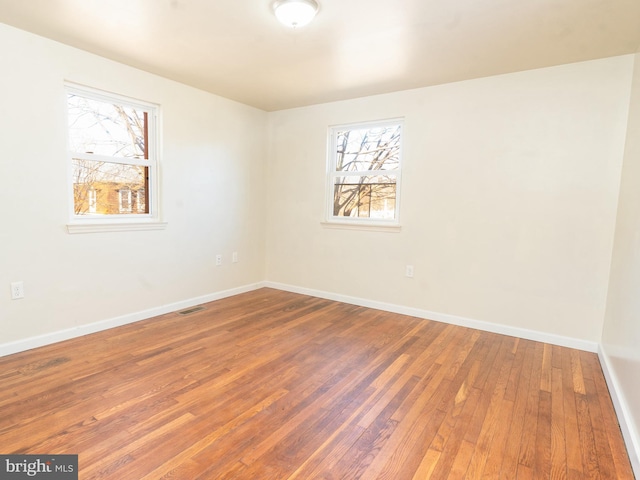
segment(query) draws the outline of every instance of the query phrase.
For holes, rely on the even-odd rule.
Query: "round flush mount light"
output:
[[[294,28],[300,27],[309,23],[313,18],[317,12],[318,8],[318,3],[314,0],[279,0],[273,5],[275,15],[280,22],[289,27]]]

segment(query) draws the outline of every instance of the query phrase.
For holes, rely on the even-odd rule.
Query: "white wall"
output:
[[[636,55],[628,129],[621,184],[607,306],[602,337],[602,349],[605,368],[616,388],[613,393],[617,395],[619,416],[624,419],[623,426],[636,472],[640,472],[640,211],[640,55]]]
[[[266,113],[0,24],[0,256],[0,345],[135,313],[258,282],[264,279],[264,177]],[[66,130],[64,79],[160,104],[163,118],[161,172],[162,217],[169,225],[164,231],[68,234],[65,227],[68,220]],[[26,296],[23,300],[10,300],[9,283],[18,280],[24,281]],[[214,260],[216,253],[225,255],[225,265],[216,268]],[[240,263],[230,264],[231,251],[239,252]]]
[[[625,56],[272,113],[269,117],[269,204],[267,222],[267,278],[271,282],[398,305],[598,343],[604,315],[633,62],[632,56]],[[327,229],[321,225],[324,213],[327,125],[405,116],[404,171],[401,199],[401,233]],[[407,263],[415,266],[414,279],[404,277]]]

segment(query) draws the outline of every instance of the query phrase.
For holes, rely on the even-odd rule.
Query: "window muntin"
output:
[[[156,174],[155,129],[156,107],[122,97],[74,87],[67,87],[67,97],[72,193],[72,215],[74,219],[100,219],[154,218],[153,203],[148,195],[157,195],[152,181]]]
[[[398,198],[401,168],[401,142],[403,122],[399,119],[382,122],[337,126],[330,129],[330,139],[328,193],[328,216],[329,221],[369,224],[376,223],[398,225]]]

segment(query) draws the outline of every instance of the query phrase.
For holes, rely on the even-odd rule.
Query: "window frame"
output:
[[[400,199],[403,163],[403,145],[405,141],[405,119],[401,117],[389,119],[333,125],[328,128],[326,185],[325,190],[326,201],[325,206],[325,220],[321,222],[323,226],[331,228],[339,228],[388,231],[400,231]],[[334,206],[335,178],[340,177],[351,176],[355,177],[368,176],[377,170],[359,170],[351,172],[340,171],[336,170],[337,158],[337,144],[338,132],[346,130],[354,130],[369,129],[388,126],[400,126],[400,134],[398,158],[398,165],[396,169],[378,171],[393,173],[396,177],[394,218],[389,219],[365,217],[342,217],[333,215]]]
[[[68,209],[69,221],[66,226],[69,233],[90,233],[108,231],[150,230],[163,229],[167,226],[161,220],[159,194],[160,184],[159,180],[160,172],[160,106],[157,104],[94,88],[65,81],[64,89],[68,179],[68,193],[69,205]],[[146,120],[145,145],[147,158],[142,159],[108,156],[90,153],[72,151],[70,142],[68,97],[69,93],[97,101],[121,105],[146,112]],[[74,196],[73,165],[73,159],[122,164],[147,167],[147,179],[145,192],[149,213],[133,213],[133,197],[131,213],[104,215],[89,212],[81,215],[75,213]]]

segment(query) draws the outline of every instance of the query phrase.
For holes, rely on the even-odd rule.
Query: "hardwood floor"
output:
[[[633,479],[631,468],[597,356],[580,351],[269,289],[263,289],[204,305],[205,310],[185,316],[174,313],[0,359],[0,453],[79,454],[80,479],[156,480],[161,479],[417,479]]]

